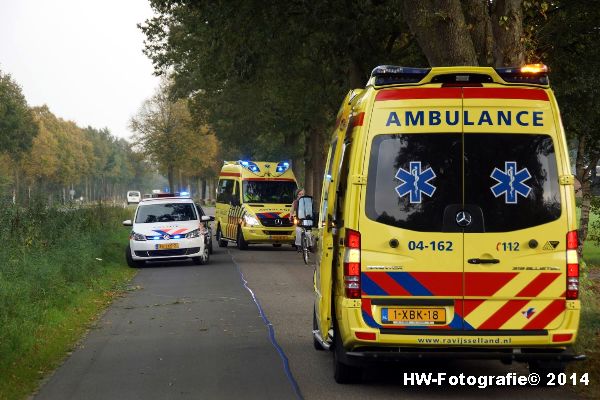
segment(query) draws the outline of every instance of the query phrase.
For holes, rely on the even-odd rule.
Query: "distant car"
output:
[[[128,191],[127,194],[127,203],[130,204],[135,203],[139,203],[141,199],[141,195],[139,191]]]
[[[123,221],[123,225],[132,227],[126,252],[127,264],[131,267],[142,267],[146,261],[158,261],[191,259],[195,264],[205,264],[209,262],[211,242],[210,231],[207,227],[214,218],[204,214],[203,210],[198,208],[191,198],[185,197],[162,197],[142,200],[137,207],[133,221],[129,220]]]
[[[152,194],[147,193],[143,195],[143,199],[145,199],[152,198]]]

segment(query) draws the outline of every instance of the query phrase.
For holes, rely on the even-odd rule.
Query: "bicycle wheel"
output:
[[[303,259],[305,263],[305,264],[309,264],[310,245],[308,236],[307,236],[306,232],[302,232],[301,240],[302,250]]]

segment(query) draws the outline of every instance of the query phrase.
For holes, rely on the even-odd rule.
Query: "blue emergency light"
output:
[[[417,83],[420,81],[430,72],[431,68],[416,68],[386,65],[382,65],[374,68],[371,74],[371,77],[375,77],[375,85],[377,86],[395,84]]]
[[[276,172],[279,173],[283,173],[288,170],[290,166],[289,162],[285,162],[281,161],[283,162],[279,162],[276,167]]]
[[[260,172],[260,169],[257,164],[251,161],[239,161],[239,164],[243,166],[245,168],[254,173],[256,173]]]

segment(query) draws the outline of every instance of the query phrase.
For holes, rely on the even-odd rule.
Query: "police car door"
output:
[[[369,128],[369,141],[365,158],[367,183],[362,195],[364,211],[360,218],[361,260],[362,317],[366,324],[392,334],[415,334],[434,329],[462,330],[463,268],[463,234],[454,221],[455,212],[461,209],[463,184],[462,165],[462,88],[407,88],[382,90],[377,94]]]
[[[558,159],[563,148],[558,140],[550,102],[545,90],[530,88],[493,88],[464,88],[464,187],[465,205],[460,216],[465,232],[464,246],[465,294],[464,312],[465,328],[484,331],[511,330],[511,336],[530,334],[558,326],[562,320],[565,307],[565,268],[567,214],[564,209],[566,191],[559,185]]]

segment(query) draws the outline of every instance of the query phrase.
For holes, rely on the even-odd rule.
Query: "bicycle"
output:
[[[311,229],[300,225],[301,231],[301,251],[303,259],[305,264],[309,264],[310,257],[310,253],[313,252],[313,239]]]

